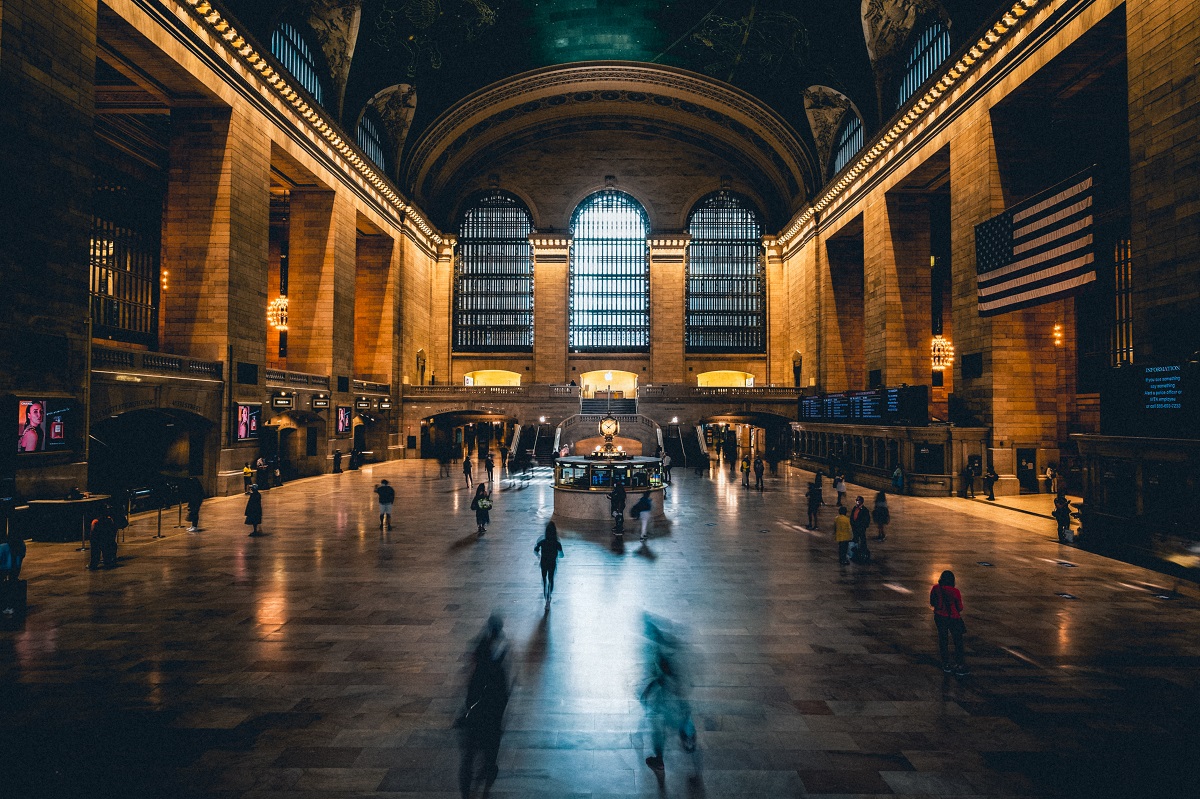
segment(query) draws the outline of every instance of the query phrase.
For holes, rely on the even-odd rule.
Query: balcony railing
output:
[[[284,370],[272,369],[265,369],[266,382],[268,385],[289,386],[303,386],[328,390],[330,385],[330,376]]]
[[[223,375],[223,362],[201,360],[188,357],[152,352],[119,349],[95,345],[92,350],[92,369],[99,371],[134,371],[152,374],[193,377],[198,379],[221,380]]]
[[[776,399],[781,400],[796,401],[803,392],[802,388],[773,386],[761,387],[704,387],[673,384],[674,385],[654,385],[640,386],[637,393],[640,400],[656,401],[661,400],[684,400],[702,398]]]
[[[354,379],[352,383],[354,393],[388,395],[391,390],[389,384],[358,379]]]

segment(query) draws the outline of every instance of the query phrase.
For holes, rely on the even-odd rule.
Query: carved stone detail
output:
[[[309,9],[308,23],[328,65],[333,86],[335,103],[331,106],[340,118],[346,88],[362,16],[362,0],[312,0]]]
[[[823,175],[827,175],[837,132],[847,112],[856,113],[849,98],[834,89],[825,86],[815,85],[805,90],[804,95],[805,110],[814,138],[818,157],[820,161]]]
[[[398,164],[416,109],[416,89],[410,84],[396,84],[380,91],[367,102],[378,113],[394,146],[393,163]]]

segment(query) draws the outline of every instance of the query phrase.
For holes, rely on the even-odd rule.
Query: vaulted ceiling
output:
[[[665,66],[664,75],[695,73],[673,97],[674,113],[664,100],[653,113],[668,134],[696,138],[702,127],[687,131],[688,103],[695,103],[697,86],[716,87],[699,113],[727,132],[747,121],[719,107],[728,97],[745,96],[762,108],[750,115],[771,120],[768,133],[749,125],[775,151],[761,160],[774,162],[762,179],[790,195],[787,205],[808,198],[829,176],[826,162],[833,131],[848,107],[860,113],[869,137],[895,110],[890,101],[912,35],[935,17],[949,27],[954,49],[1005,4],[992,0],[274,0],[220,0],[264,44],[281,20],[297,25],[317,47],[328,84],[325,106],[351,131],[365,108],[374,107],[383,119],[397,155],[388,170],[403,190],[418,196],[455,175],[438,173],[433,161],[447,158],[446,152],[428,140],[432,130],[459,135],[450,119],[472,95],[497,97],[497,83],[531,71],[584,62],[609,62],[611,79],[618,80],[620,62]],[[572,111],[612,119],[617,106],[641,112],[651,107],[621,99],[576,106]],[[497,114],[537,114],[515,102],[494,104]],[[615,93],[623,88],[615,84],[592,87]],[[713,147],[738,146],[727,136]],[[546,95],[536,101],[550,108]]]

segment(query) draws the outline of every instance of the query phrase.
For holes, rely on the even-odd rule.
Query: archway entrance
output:
[[[465,374],[464,379],[465,386],[519,386],[521,382],[521,374],[512,371],[495,369],[474,370]]]
[[[705,444],[712,458],[724,461],[730,469],[735,469],[743,456],[754,457],[761,454],[768,463],[774,464],[790,457],[791,419],[774,414],[757,412],[732,412],[706,417],[701,423]]]
[[[697,387],[750,387],[754,386],[755,377],[752,373],[733,370],[718,370],[701,373],[697,375]]]
[[[636,373],[619,370],[597,370],[580,373],[581,397],[595,399],[608,399],[610,390],[612,399],[633,399],[637,398],[638,377]]]
[[[116,495],[137,488],[148,488],[164,492],[168,485],[192,477],[200,479],[210,494],[214,487],[205,476],[215,472],[217,445],[215,427],[211,421],[199,415],[175,409],[139,409],[95,422],[91,427],[92,446],[90,450],[88,485],[94,491]]]
[[[502,448],[513,451],[516,419],[502,414],[483,411],[454,411],[432,415],[421,420],[420,457],[457,462],[464,457],[486,458],[489,453],[494,453],[499,466]]]

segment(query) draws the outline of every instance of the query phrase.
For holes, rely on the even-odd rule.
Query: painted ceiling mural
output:
[[[272,28],[284,18],[305,23],[329,67],[329,84],[341,107],[329,107],[349,130],[369,104],[383,115],[402,165],[395,174],[412,174],[403,163],[435,122],[467,97],[501,80],[544,67],[588,61],[640,62],[687,70],[728,84],[756,99],[792,127],[815,163],[827,158],[827,120],[816,131],[809,120],[828,117],[826,100],[840,94],[860,112],[869,138],[894,109],[881,106],[881,87],[890,83],[914,28],[936,15],[950,26],[955,47],[1004,4],[995,0],[620,0],[219,0],[261,40],[268,42]],[[805,94],[811,86],[828,87],[824,100]]]

